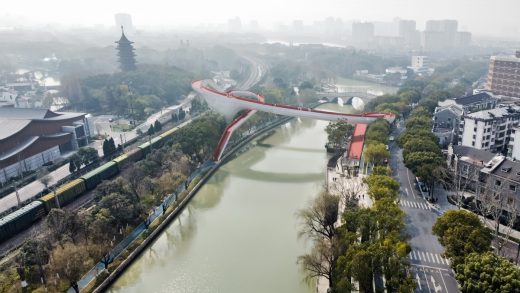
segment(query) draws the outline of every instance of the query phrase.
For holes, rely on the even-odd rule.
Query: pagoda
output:
[[[121,26],[122,34],[120,40],[116,42],[117,46],[118,54],[118,60],[120,64],[120,69],[123,71],[130,71],[136,69],[135,50],[132,44],[135,43],[128,40],[124,33],[123,25]]]

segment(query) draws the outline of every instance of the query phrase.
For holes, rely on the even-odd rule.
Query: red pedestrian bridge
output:
[[[304,107],[290,105],[266,103],[263,96],[247,91],[230,91],[226,92],[220,91],[211,86],[211,80],[200,80],[192,82],[192,88],[206,100],[209,106],[225,116],[228,121],[232,119],[238,113],[243,111],[241,115],[233,120],[226,128],[214,153],[214,160],[219,161],[233,132],[257,111],[262,111],[285,116],[307,118],[330,121],[346,121],[353,124],[369,124],[379,118],[383,118],[392,123],[396,116],[389,113],[376,113],[372,112],[359,114],[347,114],[329,111],[320,110]]]

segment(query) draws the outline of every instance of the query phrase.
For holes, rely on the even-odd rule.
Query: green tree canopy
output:
[[[486,252],[482,253],[471,253],[465,258],[464,262],[458,265],[456,271],[456,278],[459,283],[462,292],[520,292],[520,269],[512,264],[510,261],[491,252]]]
[[[481,253],[489,251],[492,237],[490,232],[484,226],[477,216],[473,213],[461,210],[449,210],[440,217],[436,221],[432,228],[434,234],[438,236],[439,241],[445,248],[445,255],[450,258],[455,266],[463,262],[464,258],[469,254],[474,252]]]
[[[365,156],[368,162],[369,162],[377,166],[383,165],[390,157],[390,152],[386,149],[386,145],[381,143],[376,143],[374,144],[369,144],[365,149]]]

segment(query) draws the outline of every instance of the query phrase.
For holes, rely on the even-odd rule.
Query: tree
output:
[[[424,165],[439,166],[444,163],[443,158],[439,154],[431,152],[425,152],[422,151],[418,152],[413,152],[408,154],[404,159],[405,165],[415,173],[419,168],[419,167]]]
[[[96,149],[95,149],[91,147],[83,147],[78,150],[77,154],[80,160],[80,167],[82,165],[81,164],[86,165],[88,165],[98,160],[99,159],[99,155]],[[110,142],[112,145],[113,141],[112,137]]]
[[[518,207],[518,200],[516,194],[508,188],[510,182],[506,180],[500,180],[495,177],[486,177],[486,183],[478,186],[476,201],[476,210],[485,218],[491,219],[494,237],[497,242],[497,253],[500,254],[503,247],[507,242],[510,237],[519,212]],[[500,237],[500,226],[503,222],[503,232],[506,232],[504,238]]]
[[[150,136],[152,136],[155,132],[154,126],[151,124],[147,131],[147,135]]]
[[[308,238],[318,240],[325,237],[330,242],[336,234],[335,224],[338,218],[339,198],[338,196],[330,194],[326,192],[322,192],[311,204],[311,205],[301,210],[297,213],[298,217],[301,221],[301,229],[299,233],[300,236],[304,236]]]
[[[335,238],[331,243],[325,239],[320,239],[315,241],[314,245],[310,253],[298,257],[298,262],[304,271],[307,280],[309,280],[320,277],[325,277],[329,282],[329,287],[334,289],[334,281],[335,263],[337,262],[339,245],[338,241]]]
[[[345,207],[345,209],[357,207],[359,198],[362,196],[363,189],[363,182],[357,177],[353,177],[348,180],[338,180],[333,183],[330,189],[331,192],[338,195],[340,197],[340,201]]]
[[[328,136],[328,142],[337,148],[344,144],[347,138],[351,137],[354,129],[352,125],[345,121],[339,121],[337,122],[332,122],[328,124],[325,130]]]
[[[333,289],[333,274],[336,262],[339,255],[337,233],[335,225],[338,219],[339,197],[323,191],[318,197],[313,200],[309,206],[303,209],[298,212],[298,217],[301,221],[301,230],[298,232],[300,237],[304,236],[314,241],[314,246],[311,253],[299,257],[298,261],[304,269],[308,278],[312,278],[318,276],[325,276],[329,281],[329,286]]]
[[[400,187],[398,182],[391,177],[390,176],[382,175],[377,175],[371,174],[371,175],[365,178],[364,181],[368,184],[369,188],[369,191],[373,189],[374,188],[383,187],[388,189],[395,193],[398,193]]]
[[[52,181],[52,177],[49,173],[49,172],[45,167],[38,172],[37,177],[40,179],[38,179],[45,187],[45,189],[48,189],[48,187],[51,181]]]
[[[489,251],[484,253],[471,253],[465,258],[464,262],[458,265],[456,271],[456,278],[460,285],[460,288],[463,293],[470,292],[520,292],[520,269],[516,267],[506,259],[498,256]]]
[[[85,247],[70,244],[66,244],[62,247],[56,247],[52,254],[51,262],[51,266],[54,272],[58,274],[60,278],[65,278],[74,290],[79,293],[79,290],[77,282],[81,277],[83,273],[93,265],[93,263],[89,256]]]
[[[162,125],[160,121],[156,120],[154,124],[154,132],[158,132],[162,130]]]
[[[383,165],[383,164],[389,160],[390,154],[385,145],[381,143],[377,143],[373,144],[369,144],[366,148],[365,151],[365,155],[367,159],[367,161],[377,166]]]
[[[112,137],[108,138],[110,139],[105,139],[102,146],[103,150],[103,154],[105,157],[109,157],[114,154],[117,150],[115,143]]]
[[[178,116],[179,120],[184,120],[186,116],[186,112],[182,107],[181,109],[180,107]]]
[[[38,269],[39,277],[41,278],[41,282],[45,284],[47,279],[45,274],[44,267],[49,261],[49,252],[50,246],[48,242],[40,238],[36,238],[30,239],[21,247],[18,257],[23,266],[36,266]]]
[[[433,234],[437,235],[440,243],[445,247],[444,255],[451,259],[455,267],[462,262],[467,255],[474,252],[481,253],[489,251],[491,243],[491,235],[476,215],[470,212],[460,210],[449,210],[440,217],[436,221],[432,228]]]
[[[78,154],[73,154],[69,159],[69,172],[72,173],[76,172],[76,171],[80,170],[81,166],[81,159]]]

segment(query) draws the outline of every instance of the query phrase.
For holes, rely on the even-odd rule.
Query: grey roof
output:
[[[53,112],[47,109],[20,108],[0,108],[0,115],[1,119],[14,119],[18,120],[25,119],[31,120],[38,119],[43,119],[53,117],[59,115],[59,114]]]
[[[466,146],[457,145],[453,145],[453,153],[459,156],[460,156],[462,160],[464,156],[470,159],[471,161],[476,162],[481,162],[481,160],[484,164],[488,162],[497,155],[493,153],[485,150],[478,149]]]
[[[436,107],[434,115],[435,115],[444,111],[449,111],[453,113],[453,114],[457,116],[461,116],[463,113],[462,109],[461,109],[456,105],[446,105],[448,106]]]
[[[462,97],[456,98],[454,99],[457,104],[462,105],[468,105],[476,103],[479,103],[486,100],[492,99],[492,97],[488,94],[484,92],[478,94]]]
[[[491,56],[491,60],[503,61],[510,62],[520,62],[520,58],[518,58],[514,55],[503,55],[501,56]]]
[[[488,120],[496,118],[500,118],[505,116],[509,116],[515,114],[520,114],[520,107],[516,106],[512,106],[508,107],[501,107],[493,109],[488,110],[484,110],[468,114],[465,116],[468,117],[478,119]]]
[[[85,113],[67,112],[55,112],[45,109],[19,108],[0,108],[0,140],[10,137],[23,129],[29,125],[31,121],[40,120],[52,121],[76,118],[80,118]]]
[[[1,119],[4,117],[0,118],[0,140],[8,137],[15,133],[19,132],[20,131],[28,125],[30,124],[31,120],[15,120]]]
[[[491,174],[502,177],[507,178],[514,181],[520,182],[520,161],[512,161],[508,159],[507,159],[502,162],[502,164],[492,171]]]

